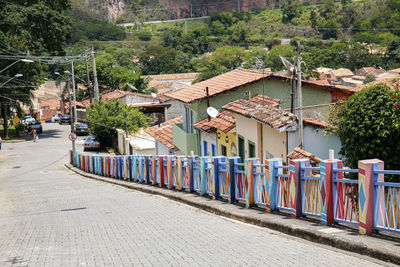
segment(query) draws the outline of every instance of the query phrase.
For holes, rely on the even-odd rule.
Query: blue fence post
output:
[[[212,193],[213,191],[213,199],[217,199],[220,198],[220,189],[219,187],[220,183],[219,181],[220,177],[219,167],[221,159],[225,157],[222,156],[216,156],[218,157],[213,157],[212,159],[213,173],[212,171],[213,188]]]
[[[227,162],[227,166],[229,166],[229,178],[230,182],[229,193],[230,198],[229,196],[228,202],[231,203],[235,202],[236,199],[235,198],[236,195],[235,190],[236,186],[235,185],[235,172],[234,174],[235,166],[238,162],[239,164],[240,157],[230,157]]]
[[[189,184],[190,184],[189,188],[189,192],[193,192],[194,190],[193,180],[194,178],[194,162],[195,158],[196,157],[192,156],[188,158],[189,170],[190,170],[189,179]]]
[[[277,177],[278,173],[282,173],[282,169],[278,170],[277,166],[282,166],[283,162],[281,158],[270,158],[272,159],[265,160],[265,164],[266,168],[265,167],[266,187],[266,212],[271,212],[275,210],[276,210],[277,187]]]

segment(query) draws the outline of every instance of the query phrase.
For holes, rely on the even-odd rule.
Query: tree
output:
[[[121,129],[125,129],[125,117],[126,115],[128,132],[137,132],[141,128],[147,126],[147,119],[145,115],[137,109],[132,108],[120,102],[116,99],[103,102],[95,102],[88,107],[86,113],[86,117],[89,122],[89,128],[90,132],[96,135],[100,140],[102,145],[107,146],[112,146],[112,140],[115,140],[117,136],[116,128]]]
[[[358,160],[373,158],[378,158],[385,161],[385,169],[400,169],[400,148],[398,144],[400,137],[400,103],[399,99],[400,95],[399,86],[396,90],[392,90],[386,85],[382,84],[378,84],[364,89],[350,97],[346,102],[338,107],[336,111],[331,114],[331,124],[334,125],[334,130],[340,139],[342,144],[340,154],[344,156],[347,165],[351,168],[357,168]]]
[[[300,1],[296,0],[286,0],[288,1],[284,1],[282,5],[282,14],[283,12],[282,21],[284,23],[288,23],[292,22],[293,19],[299,17],[300,15],[301,10],[300,7]]]
[[[267,62],[266,67],[270,67],[274,71],[278,70],[282,70],[284,67],[279,56],[282,56],[286,58],[291,61],[292,61],[292,59],[295,55],[296,54],[293,46],[289,45],[277,45],[279,46],[274,46],[270,51],[267,57],[266,64]]]

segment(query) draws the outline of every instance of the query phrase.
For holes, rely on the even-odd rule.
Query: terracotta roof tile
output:
[[[275,102],[270,105],[266,104],[262,104],[255,102],[249,102],[243,99],[238,100],[234,101],[227,104],[222,107],[223,109],[231,111],[256,120],[273,128],[277,129],[286,126],[297,126],[297,119],[295,115],[289,112],[283,110],[277,107]]]
[[[106,93],[102,95],[102,101],[110,100],[123,97],[124,96],[129,92],[126,91],[118,90],[114,90],[114,91]]]
[[[204,119],[193,124],[195,127],[200,129],[206,132],[211,132],[215,130],[216,129],[218,129],[226,133],[235,128],[235,119],[233,113],[228,111],[223,111],[218,114],[216,118],[211,118],[209,121],[208,118]]]
[[[166,96],[188,103],[205,98],[206,96],[206,87],[209,87],[209,95],[212,96],[234,89],[239,87],[259,80],[262,78],[267,76],[269,74],[264,74],[253,71],[243,69],[239,68],[239,69],[234,70],[195,84],[189,87],[178,90],[174,92],[166,93]]]
[[[303,122],[314,125],[319,126],[325,128],[329,127],[329,124],[327,123],[314,118],[304,117],[303,120]]]
[[[172,92],[165,93],[165,95],[174,99],[187,103],[189,103],[206,98],[206,87],[209,87],[209,95],[212,96],[244,86],[258,81],[264,78],[267,79],[277,79],[287,81],[291,80],[289,77],[282,75],[267,73],[263,74],[256,71],[239,68],[232,71],[225,73],[202,82],[197,83],[191,86]],[[303,80],[302,84],[329,90],[334,91],[340,91],[347,92],[351,94],[358,91],[351,87],[330,85],[325,82],[319,82]]]
[[[306,151],[298,147],[296,147],[287,157],[292,160],[293,159],[307,159],[313,160],[320,163],[321,159],[315,156],[309,152]]]
[[[173,151],[178,151],[178,148],[173,145],[173,137],[172,126],[173,124],[182,123],[182,116],[181,116],[165,122],[159,125],[153,126],[146,129],[145,132],[147,133],[160,142]]]

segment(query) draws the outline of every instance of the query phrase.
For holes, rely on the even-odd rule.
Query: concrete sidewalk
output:
[[[129,182],[111,178],[104,177],[88,173],[74,167],[70,164],[65,164],[65,167],[83,176],[94,179],[126,187],[132,189],[152,194],[160,195],[201,209],[219,215],[259,226],[265,227],[298,237],[311,241],[332,246],[341,249],[357,253],[400,265],[400,236],[381,234],[376,234],[369,236],[359,234],[357,230],[340,225],[329,227],[321,225],[319,221],[306,218],[302,219],[293,219],[288,214],[276,212],[272,213],[267,213],[260,209],[247,209],[240,205],[231,204],[190,193],[165,189],[150,185]]]

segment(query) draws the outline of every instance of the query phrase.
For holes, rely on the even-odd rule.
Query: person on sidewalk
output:
[[[32,129],[32,131],[28,134],[32,134],[33,136],[33,142],[37,142],[35,141],[39,139],[38,136],[36,129]]]
[[[0,135],[0,151],[2,147],[2,139]]]

